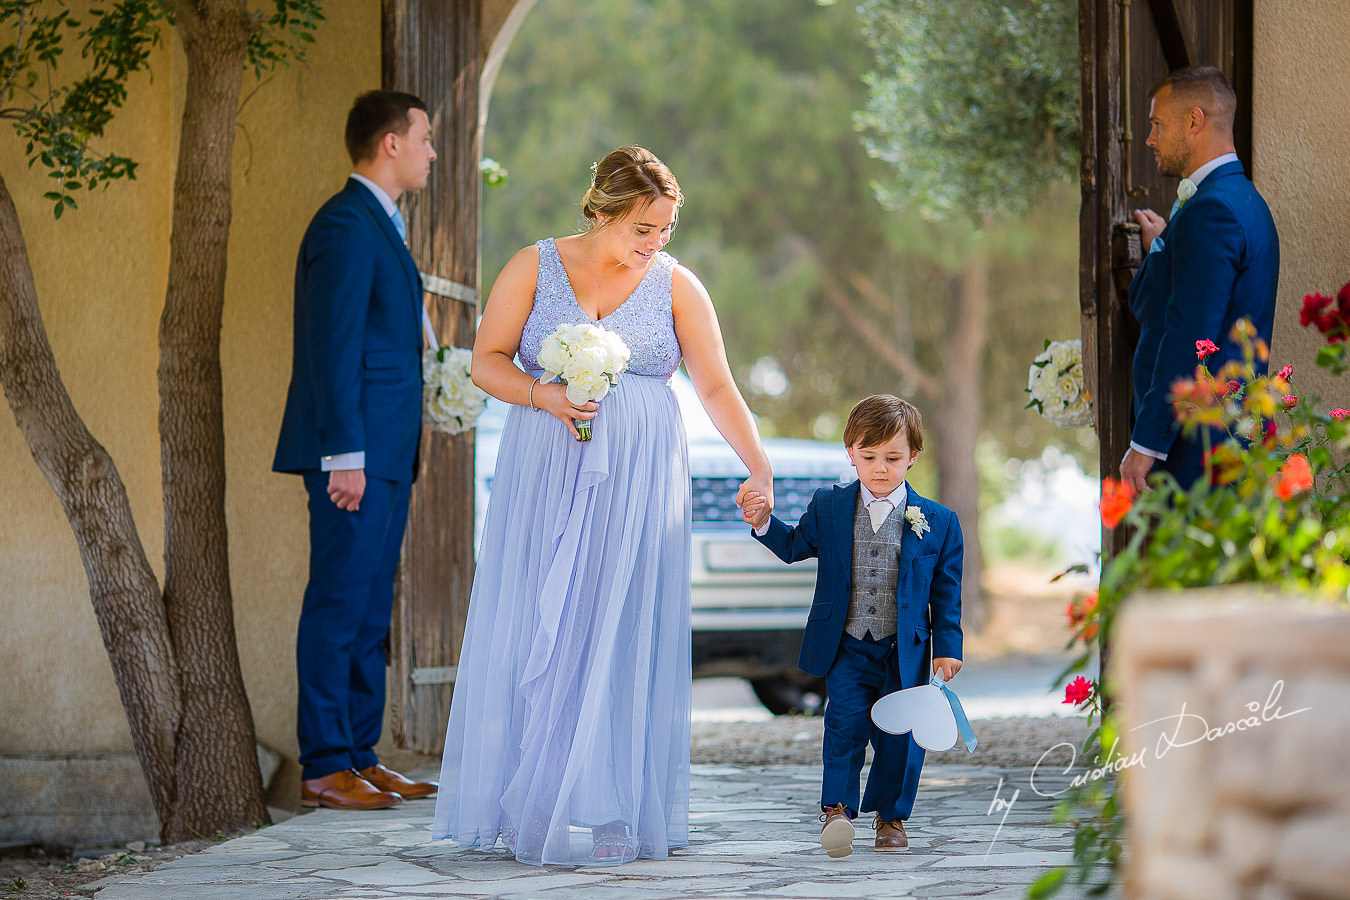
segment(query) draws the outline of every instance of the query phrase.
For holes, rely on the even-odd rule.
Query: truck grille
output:
[[[743,478],[736,476],[720,476],[712,477],[694,476],[692,480],[692,518],[694,523],[706,526],[733,528],[745,526],[735,502],[736,492]],[[838,483],[833,477],[783,477],[774,479],[775,506],[774,514],[789,524],[795,524],[806,509],[815,490]]]

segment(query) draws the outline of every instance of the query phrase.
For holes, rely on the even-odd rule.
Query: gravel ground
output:
[[[744,765],[754,766],[782,764],[819,765],[823,725],[822,717],[781,716],[765,722],[697,722],[692,726],[691,757],[693,763]],[[1019,717],[973,720],[972,727],[980,744],[973,755],[966,753],[961,745],[948,752],[926,754],[925,765],[961,763],[997,766],[1034,766],[1042,755],[1057,743],[1068,742],[1080,747],[1088,732],[1086,717],[1044,717]]]

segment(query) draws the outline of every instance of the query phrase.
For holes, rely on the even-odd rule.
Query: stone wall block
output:
[[[1146,822],[1132,823],[1131,840],[1161,850],[1182,848],[1198,850],[1208,846],[1215,824],[1211,781],[1205,755],[1191,746],[1175,746],[1203,736],[1203,730],[1195,725],[1196,720],[1178,717],[1194,715],[1195,707],[1208,705],[1204,691],[1196,692],[1194,673],[1188,670],[1159,669],[1141,686],[1133,699],[1132,727],[1125,732],[1130,756],[1139,756],[1140,764],[1129,769],[1127,790],[1137,790],[1141,806],[1151,811]]]
[[[1224,806],[1220,808],[1216,833],[1216,850],[1218,857],[1236,882],[1253,885],[1269,871],[1279,835],[1279,820],[1241,807]]]
[[[1215,860],[1201,855],[1179,852],[1154,854],[1144,863],[1138,896],[1158,900],[1233,900],[1237,893],[1236,884]]]
[[[1172,592],[1134,597],[1119,618],[1109,676],[1118,686],[1120,726],[1141,761],[1129,768],[1123,783],[1129,827],[1125,896],[1139,900],[1215,897],[1252,900],[1350,900],[1350,611],[1310,603],[1304,598],[1236,585],[1199,592]]]
[[[1279,882],[1289,886],[1301,895],[1332,900],[1342,900],[1350,896],[1350,814],[1334,813],[1295,817],[1283,830],[1274,855],[1273,877]]]

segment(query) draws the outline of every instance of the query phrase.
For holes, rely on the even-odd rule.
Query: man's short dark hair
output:
[[[1173,95],[1188,107],[1198,107],[1203,110],[1206,116],[1228,131],[1232,129],[1237,105],[1236,94],[1221,70],[1212,66],[1190,66],[1171,72],[1157,83],[1150,91],[1148,97],[1153,98],[1165,87],[1170,87]]]
[[[372,158],[379,142],[385,134],[392,133],[401,135],[406,133],[411,124],[409,110],[416,109],[426,111],[425,102],[413,95],[395,91],[373,90],[357,97],[347,117],[345,133],[345,143],[353,164]]]

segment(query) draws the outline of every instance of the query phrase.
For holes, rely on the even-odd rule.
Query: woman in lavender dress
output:
[[[689,591],[690,497],[686,437],[669,381],[682,359],[704,406],[751,473],[736,498],[753,489],[772,497],[772,476],[753,419],[732,378],[712,303],[700,281],[661,249],[670,238],[683,197],[671,172],[651,151],[631,146],[611,152],[597,166],[581,206],[590,226],[583,234],[540,241],[512,257],[493,286],[473,349],[473,380],[489,393],[514,405],[503,430],[449,720],[433,836],[488,850],[500,840],[524,863],[618,864],[640,857],[662,858],[687,843],[691,668]],[[562,384],[540,382],[539,345],[561,323],[589,323],[617,332],[633,353],[617,388],[599,403],[571,404]],[[579,443],[573,419],[592,420],[593,438]]]

